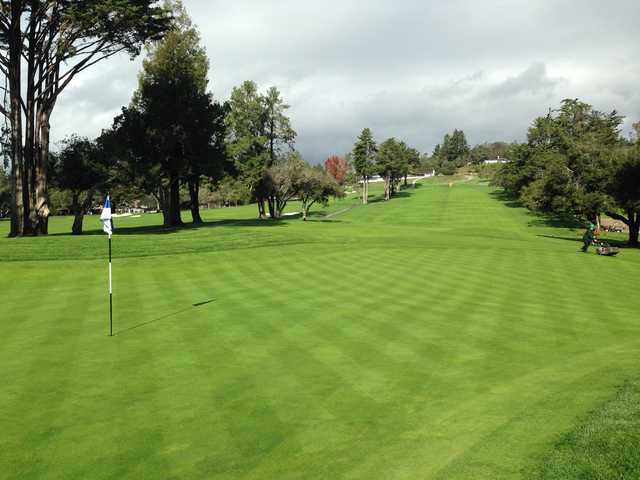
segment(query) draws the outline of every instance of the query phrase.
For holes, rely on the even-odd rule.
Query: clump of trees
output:
[[[233,89],[229,103],[229,111],[225,118],[226,136],[226,152],[233,163],[235,169],[247,186],[258,206],[258,216],[266,219],[268,209],[270,218],[278,218],[279,192],[270,181],[268,170],[287,154],[291,153],[294,149],[296,133],[291,126],[290,121],[285,112],[290,107],[283,100],[279,91],[274,87],[269,88],[265,94],[261,94],[255,82],[246,81],[241,85]]]
[[[312,167],[307,165],[302,171],[297,182],[297,195],[301,203],[302,209],[302,217],[305,222],[307,220],[311,207],[315,204],[326,206],[331,197],[339,198],[344,196],[344,190],[339,184],[333,176],[328,174],[319,167]]]
[[[346,166],[343,161],[331,162],[333,178],[321,169],[309,166],[294,149],[296,134],[286,113],[289,107],[275,86],[262,93],[254,82],[247,81],[233,90],[230,100],[224,104],[214,101],[208,87],[209,62],[198,31],[179,0],[167,0],[159,7],[157,0],[49,2],[16,1],[0,3],[0,68],[7,78],[8,101],[0,109],[9,125],[0,132],[0,143],[9,175],[0,168],[0,216],[11,213],[11,236],[45,234],[52,206],[50,188],[61,210],[74,213],[73,234],[81,234],[84,215],[95,206],[99,196],[109,193],[116,202],[154,199],[166,226],[182,225],[181,209],[189,207],[194,224],[201,223],[200,204],[236,205],[256,200],[261,218],[279,218],[291,198],[302,199],[305,220],[311,206],[341,194]],[[80,72],[118,53],[138,54],[144,44],[147,54],[134,96],[112,123],[96,140],[72,136],[63,141],[60,153],[49,152],[49,120],[58,96]]]
[[[8,102],[0,107],[0,113],[9,119],[10,180],[11,221],[10,236],[47,234],[50,210],[48,196],[49,177],[50,119],[60,95],[81,72],[121,52],[136,56],[146,41],[160,38],[171,25],[171,16],[165,8],[156,5],[156,0],[134,0],[125,2],[109,0],[41,1],[12,0],[0,2],[0,69],[7,79]]]
[[[138,88],[131,102],[114,121],[111,132],[105,133],[105,142],[115,160],[122,182],[135,185],[138,190],[154,196],[162,212],[165,226],[181,226],[181,188],[187,187],[189,195],[189,204],[194,224],[202,223],[199,208],[200,188],[203,178],[221,178],[224,170],[224,146],[226,106],[213,101],[212,95],[207,91],[209,62],[205,51],[200,42],[200,35],[179,1],[173,4],[174,26],[161,41],[150,43],[140,76]]]
[[[623,222],[629,227],[629,243],[637,246],[640,223],[640,148],[636,140],[635,144],[621,137],[620,132],[623,119],[616,111],[607,113],[594,110],[592,106],[576,99],[565,99],[559,108],[535,119],[528,132],[527,142],[513,147],[510,153],[510,163],[502,165],[493,181],[511,194],[521,199],[526,206],[535,210],[573,215],[599,224],[601,213]]]
[[[459,167],[467,164],[470,160],[470,149],[465,135],[463,130],[454,129],[452,133],[445,134],[442,143],[435,146],[431,160],[431,166],[438,174],[447,175],[453,175]]]
[[[422,171],[422,159],[420,153],[414,148],[409,147],[405,142],[392,138],[386,140],[378,146],[374,140],[370,129],[365,128],[357,139],[351,154],[351,158],[356,178],[362,185],[362,203],[367,204],[369,181],[373,175],[380,175],[384,182],[384,199],[388,201],[398,189],[402,180],[406,186],[408,173]]]
[[[62,142],[63,148],[57,156],[53,169],[52,184],[60,190],[68,191],[71,195],[70,211],[75,216],[71,232],[75,235],[82,234],[84,217],[92,207],[97,193],[105,190],[110,176],[109,166],[102,150],[96,141],[92,141],[86,138],[75,136],[71,136]]]

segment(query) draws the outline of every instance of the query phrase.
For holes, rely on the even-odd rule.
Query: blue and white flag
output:
[[[113,226],[111,208],[111,203],[110,198],[111,197],[107,196],[100,218],[103,225],[103,231],[111,236],[114,228]]]

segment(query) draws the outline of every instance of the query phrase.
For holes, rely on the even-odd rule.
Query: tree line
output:
[[[379,175],[384,181],[384,199],[388,201],[399,188],[403,181],[406,186],[406,180],[409,173],[420,168],[421,156],[419,151],[409,146],[404,142],[392,137],[385,140],[378,146],[369,128],[364,128],[356,140],[350,156],[356,179],[362,185],[362,204],[368,203],[370,179],[375,175]]]
[[[194,223],[201,223],[200,204],[214,199],[216,191],[226,204],[247,200],[256,201],[260,218],[280,218],[289,199],[296,197],[302,200],[304,220],[313,204],[326,202],[329,196],[342,194],[338,183],[321,168],[310,167],[294,149],[296,134],[286,113],[288,106],[274,86],[262,94],[254,82],[248,81],[234,89],[228,102],[215,101],[208,88],[209,62],[199,34],[179,0],[165,2],[160,8],[155,1],[114,2],[109,0],[78,1],[7,1],[0,3],[0,67],[10,83],[3,113],[9,121],[2,140],[9,173],[0,172],[0,212],[8,209],[11,219],[10,236],[47,234],[52,197],[67,202],[75,217],[72,232],[81,234],[83,218],[99,197],[109,192],[115,203],[133,198],[153,200],[162,213],[164,226],[182,225],[181,209],[188,206]],[[122,51],[136,56],[144,47],[146,54],[136,91],[109,128],[93,140],[72,135],[63,141],[59,152],[49,151],[49,118],[59,94],[79,72]],[[27,87],[23,88],[20,68],[27,64]]]
[[[629,228],[629,245],[638,245],[640,223],[640,124],[635,124],[636,139],[628,139],[621,136],[622,117],[616,111],[602,112],[577,99],[565,99],[557,109],[535,119],[529,129],[526,143],[512,145],[509,155],[511,161],[499,168],[493,181],[533,210],[566,214],[600,225],[602,215],[621,221]]]

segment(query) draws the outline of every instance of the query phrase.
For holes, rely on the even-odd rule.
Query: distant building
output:
[[[499,156],[495,159],[488,159],[483,161],[483,164],[501,164],[508,163],[511,161],[509,160]]]

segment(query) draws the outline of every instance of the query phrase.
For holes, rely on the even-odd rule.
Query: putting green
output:
[[[609,398],[627,379],[639,377],[640,327],[637,287],[640,250],[625,250],[615,259],[579,253],[581,232],[558,227],[507,202],[485,185],[470,181],[454,185],[426,183],[387,202],[377,201],[363,207],[348,199],[330,205],[331,217],[314,216],[314,221],[255,222],[255,206],[205,211],[205,226],[172,231],[156,227],[158,215],[119,219],[114,244],[114,300],[116,337],[108,338],[104,234],[69,237],[70,219],[53,219],[49,238],[0,239],[0,478],[127,478],[306,479],[345,478],[388,479],[527,478],[558,439]],[[86,218],[87,229],[98,229],[96,216]],[[1,222],[0,235],[6,235],[8,224]]]

